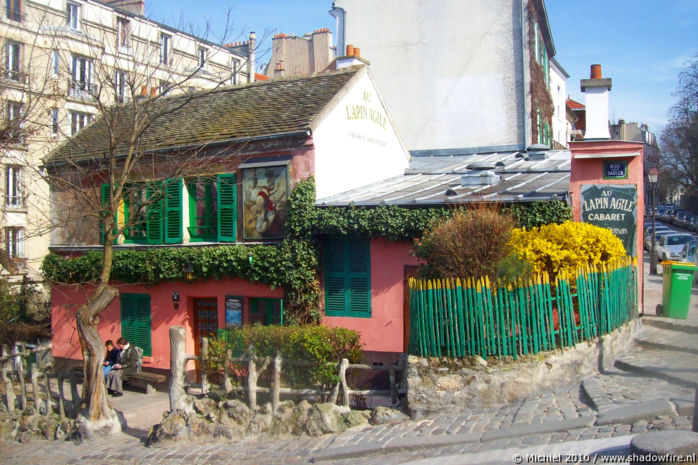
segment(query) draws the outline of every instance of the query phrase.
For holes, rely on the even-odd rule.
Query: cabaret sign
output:
[[[583,186],[581,193],[581,217],[583,222],[610,229],[622,242],[628,254],[635,256],[635,243],[637,224],[637,195],[635,186],[599,185]]]

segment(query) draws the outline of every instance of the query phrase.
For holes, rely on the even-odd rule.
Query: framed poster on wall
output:
[[[270,166],[254,168],[242,169],[243,208],[243,238],[249,240],[278,239],[282,237],[283,229],[287,214],[288,194],[288,166]]]
[[[225,329],[232,329],[240,327],[243,325],[243,317],[244,297],[241,296],[225,295]]]

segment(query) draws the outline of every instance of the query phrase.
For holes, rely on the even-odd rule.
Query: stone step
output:
[[[677,351],[691,354],[698,355],[698,334],[695,334],[652,326],[644,325],[643,330],[636,335],[635,343],[644,348],[649,349],[656,349],[668,351]]]
[[[648,326],[691,334],[698,334],[698,323],[693,319],[681,320],[662,317],[644,316],[642,320],[643,325]]]
[[[694,389],[698,388],[698,365],[695,354],[683,351],[655,349],[648,350],[636,345],[635,350],[627,353],[618,358],[615,363],[616,367],[624,371],[665,380],[671,383]]]

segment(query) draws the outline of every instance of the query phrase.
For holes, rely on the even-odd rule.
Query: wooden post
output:
[[[172,412],[178,409],[185,410],[184,400],[186,396],[185,385],[185,370],[186,366],[185,339],[185,329],[180,326],[174,326],[169,328],[170,348],[171,359],[170,364],[170,382],[169,389],[170,411]]]
[[[12,381],[8,373],[9,372],[8,363],[10,362],[6,361],[2,363],[1,377],[5,389],[6,395],[6,404],[9,412],[15,411],[15,403],[16,399],[15,395]]]
[[[692,428],[693,432],[694,432],[698,433],[698,388],[696,388],[695,398],[694,401],[693,422]]]
[[[348,367],[349,363],[348,359],[344,358],[341,361],[339,368],[339,374],[340,382],[342,387],[343,395],[343,406],[349,406],[349,391],[346,379],[346,371]]]
[[[48,416],[52,413],[52,402],[50,386],[48,373],[44,371],[43,376],[45,384],[45,394],[46,398],[45,403],[45,415]]]
[[[17,348],[16,344],[14,353],[18,355],[14,359],[19,362],[16,363],[16,372],[19,380],[20,388],[20,409],[23,410],[26,408],[26,389],[23,370],[23,365],[22,356],[24,353],[25,343],[21,343],[21,348],[19,353],[17,353]]]
[[[230,378],[229,372],[232,361],[232,349],[227,349],[224,364],[223,386],[227,396],[229,396],[233,389],[232,382]]]
[[[397,398],[396,377],[396,371],[395,366],[390,366],[389,376],[391,395],[391,402],[394,406],[397,402]]]
[[[249,408],[254,411],[256,408],[257,380],[256,364],[255,361],[254,347],[250,347],[248,351],[248,398]]]
[[[61,420],[65,418],[64,397],[64,383],[65,379],[63,374],[59,374],[57,379],[58,381],[58,405],[59,415]]]
[[[30,367],[30,378],[33,394],[32,392],[34,402],[34,406],[37,412],[39,412],[39,400],[38,377],[38,371],[36,363],[32,363]]]
[[[208,380],[205,368],[205,365],[207,361],[208,351],[208,338],[203,338],[202,342],[201,353],[201,378],[202,394],[206,394],[210,389],[210,384]]]
[[[281,373],[282,361],[281,356],[279,352],[277,352],[273,361],[273,375],[272,398],[272,415],[275,416],[280,402]]]
[[[342,381],[338,381],[333,388],[331,392],[330,401],[331,403],[336,404],[338,398],[341,382]]]
[[[71,399],[73,408],[73,412],[76,419],[78,416],[80,411],[81,399],[78,393],[77,384],[75,373],[71,372],[70,377]]]

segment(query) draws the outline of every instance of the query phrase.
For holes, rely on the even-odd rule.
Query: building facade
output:
[[[332,43],[332,34],[328,28],[323,28],[302,36],[298,36],[282,33],[274,35],[272,39],[272,56],[264,71],[264,75],[271,78],[289,76],[302,76],[326,71],[335,58],[335,48]]]
[[[331,14],[337,19],[337,49],[342,53],[350,46],[361,48],[361,56],[369,61],[379,89],[411,153],[415,155],[451,154],[524,149],[534,143],[552,144],[552,121],[554,109],[550,93],[550,67],[555,48],[543,0],[507,0],[494,2],[482,0],[464,2],[403,0],[372,1],[368,0],[335,0]]]
[[[247,82],[254,73],[254,53],[241,54],[238,47],[226,48],[143,17],[143,1],[35,0],[9,0],[1,5],[0,35],[3,39],[2,74],[0,78],[0,101],[2,105],[3,139],[0,143],[2,162],[3,207],[0,215],[3,249],[17,266],[17,273],[28,273],[33,280],[41,279],[38,271],[41,261],[48,251],[49,233],[54,226],[49,215],[48,192],[40,162],[50,151],[85,127],[112,105],[126,104],[134,98]]]
[[[551,128],[553,148],[566,148],[570,139],[571,127],[572,123],[568,117],[566,102],[567,94],[566,81],[570,76],[556,59],[552,58],[550,62],[550,93],[552,98],[554,109]]]

